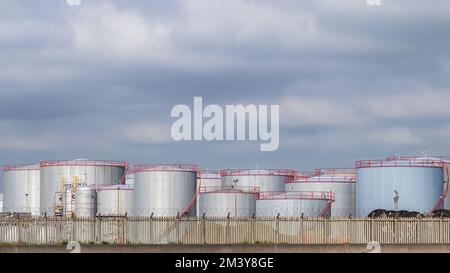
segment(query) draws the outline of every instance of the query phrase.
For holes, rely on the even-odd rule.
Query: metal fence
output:
[[[84,219],[50,218],[38,217],[40,218],[10,219],[0,219],[0,244],[14,244],[44,245],[61,244],[71,241],[77,241],[84,244],[238,244],[255,243],[298,244],[365,244],[371,241],[375,241],[381,244],[450,244],[450,219],[347,219],[299,218],[295,219],[253,218],[232,219],[216,218],[106,218]]]

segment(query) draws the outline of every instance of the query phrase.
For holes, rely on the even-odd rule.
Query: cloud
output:
[[[444,118],[450,114],[450,90],[446,89],[435,89],[423,86],[410,91],[402,91],[380,97],[372,97],[367,100],[367,108],[369,112],[381,118],[400,119],[435,118]]]
[[[281,125],[297,127],[308,126],[334,126],[345,127],[358,125],[364,122],[364,119],[351,104],[347,106],[347,102],[343,102],[338,100],[333,100],[325,98],[320,98],[294,97],[290,96],[281,98],[280,102],[281,116]]]
[[[400,127],[394,127],[392,128],[378,128],[368,133],[368,140],[374,143],[379,144],[402,145],[407,145],[422,144],[422,138],[415,132],[408,128]]]
[[[83,6],[72,22],[72,25],[75,49],[84,54],[98,54],[102,55],[106,54],[108,58],[114,57],[119,58],[143,58],[145,59],[155,57],[170,48],[170,29],[161,23],[157,22],[151,22],[140,13],[132,10],[120,10],[111,3],[107,2],[101,2],[103,3]]]
[[[125,140],[132,143],[143,144],[159,144],[171,142],[173,141],[170,135],[170,125],[161,123],[146,121],[140,122],[135,122],[123,128],[123,136]]]

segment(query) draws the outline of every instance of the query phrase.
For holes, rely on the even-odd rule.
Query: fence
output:
[[[50,218],[38,217],[40,218],[8,219],[0,219],[0,244],[15,244],[44,245],[61,244],[71,241],[77,241],[84,244],[232,244],[259,243],[290,244],[365,244],[371,241],[376,241],[382,244],[450,244],[450,219],[331,219],[315,218],[293,219],[255,218],[235,219],[213,218],[206,219],[198,218],[106,218],[84,219]]]

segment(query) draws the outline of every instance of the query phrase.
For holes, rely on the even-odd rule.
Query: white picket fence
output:
[[[198,218],[106,218],[84,219],[50,218],[40,218],[8,219],[0,219],[0,244],[14,244],[44,245],[61,244],[71,241],[77,241],[84,244],[233,244],[260,243],[297,244],[365,244],[371,241],[375,241],[381,244],[450,244],[450,219],[348,219],[298,218],[283,219],[267,218],[255,218],[235,219],[213,218],[204,219]]]

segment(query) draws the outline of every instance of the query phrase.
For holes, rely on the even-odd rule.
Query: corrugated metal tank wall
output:
[[[202,217],[204,215],[207,217],[250,217],[254,215],[255,211],[257,192],[253,191],[230,189],[226,187],[219,189],[203,192],[202,189],[207,189],[208,187],[204,188],[201,188],[198,198],[198,217]]]
[[[96,212],[96,194],[95,190],[91,187],[87,186],[80,186],[76,188],[75,207],[75,216],[79,218],[91,218],[95,216]]]
[[[134,203],[134,214],[138,216],[174,216],[185,213],[189,216],[194,216],[196,213],[195,203],[197,190],[196,186],[198,169],[196,165],[181,165],[175,164],[173,165],[138,165],[134,167],[134,186],[135,190]],[[189,211],[184,211],[187,207]]]
[[[70,185],[74,183],[83,183],[89,185],[120,184],[125,177],[125,173],[128,163],[124,162],[99,161],[95,161],[84,159],[79,160],[59,161],[43,161],[40,163],[41,169],[41,213],[47,213],[47,215],[53,215],[53,210],[55,193],[63,191],[62,184],[66,185]]]
[[[329,203],[329,198],[332,194],[325,192],[295,192],[277,193],[270,195],[267,193],[262,192],[260,198],[256,200],[256,216],[261,217],[277,217],[278,215],[281,217],[301,217],[302,215],[305,217],[320,217]],[[328,214],[333,210],[330,207]]]
[[[422,213],[431,211],[439,199],[443,191],[444,169],[441,163],[437,162],[425,162],[412,160],[410,161],[402,159],[402,160],[359,161],[356,163],[357,169],[357,215],[361,217],[365,217],[372,211],[376,209],[417,211]],[[398,195],[398,200],[393,199]]]
[[[287,170],[255,169],[257,170],[223,170],[220,172],[222,179],[222,186],[228,186],[233,185],[241,187],[259,187],[261,191],[285,191],[285,183],[288,178],[295,176],[295,171]]]
[[[3,211],[6,212],[30,213],[33,215],[40,215],[40,170],[39,165],[24,165],[20,166],[4,166],[3,171],[3,187],[4,192]]]
[[[133,215],[134,199],[134,190],[132,186],[128,185],[118,185],[114,186],[108,186],[102,187],[97,190],[97,214],[105,216],[122,216],[126,215],[131,216]]]

